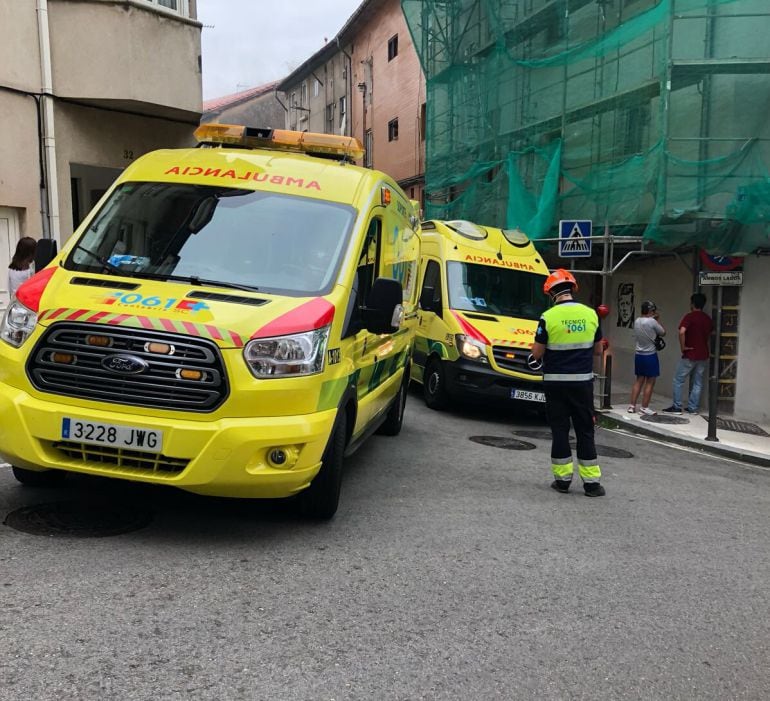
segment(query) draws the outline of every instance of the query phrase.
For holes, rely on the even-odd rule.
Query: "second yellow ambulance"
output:
[[[542,373],[529,354],[539,318],[550,304],[542,288],[549,271],[530,239],[522,232],[478,225],[468,221],[423,221],[422,236],[420,309],[411,379],[422,384],[425,401],[430,408],[441,409],[451,402],[470,397],[485,401],[492,399],[510,400],[532,408],[544,408],[545,398],[542,389]]]

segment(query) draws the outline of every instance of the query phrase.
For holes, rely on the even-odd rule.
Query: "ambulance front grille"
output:
[[[493,357],[495,362],[500,369],[519,373],[535,377],[542,377],[542,371],[533,371],[527,364],[527,359],[530,353],[529,349],[516,348],[503,346],[493,346]]]
[[[105,446],[98,446],[66,441],[52,443],[52,448],[87,467],[98,469],[116,469],[122,472],[140,474],[152,474],[158,476],[170,476],[180,474],[189,465],[189,460],[185,459],[169,457],[159,454],[145,452]]]
[[[31,382],[38,391],[101,402],[170,410],[196,412],[212,412],[224,402],[228,394],[227,377],[220,351],[213,341],[202,338],[142,329],[93,324],[80,324],[63,322],[54,324],[44,333],[29,356],[26,369]],[[108,369],[104,364],[110,356],[121,356],[142,369],[134,374],[125,374]],[[148,351],[150,343],[156,349],[166,346],[174,352],[166,354]],[[94,336],[101,337],[97,340],[107,346],[94,345]],[[193,371],[185,378],[180,375],[181,370]],[[70,357],[73,362],[62,362]]]

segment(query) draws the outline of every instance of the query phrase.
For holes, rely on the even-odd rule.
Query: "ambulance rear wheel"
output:
[[[448,395],[446,387],[445,373],[441,361],[436,358],[432,358],[428,363],[425,370],[423,380],[423,393],[426,404],[429,408],[436,410],[440,410],[446,407],[448,403]]]
[[[347,436],[346,427],[347,423],[345,411],[341,409],[333,432],[322,458],[322,466],[308,488],[297,496],[300,515],[308,518],[322,520],[327,520],[333,517],[338,507],[342,479],[343,459]]]
[[[66,472],[59,470],[34,471],[23,468],[12,466],[12,471],[15,478],[18,482],[27,486],[34,486],[38,487],[53,486],[60,484],[66,476]]]

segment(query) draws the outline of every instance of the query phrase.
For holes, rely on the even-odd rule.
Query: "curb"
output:
[[[623,422],[597,409],[597,424],[603,428],[621,430],[654,438],[673,444],[696,449],[703,453],[715,455],[762,467],[770,467],[770,458],[751,452],[747,452],[737,448],[723,446],[716,443],[709,443],[704,445],[703,441],[682,436],[664,430],[648,428],[636,422]]]

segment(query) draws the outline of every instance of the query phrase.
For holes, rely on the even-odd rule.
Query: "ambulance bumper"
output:
[[[539,395],[543,394],[543,385],[541,381],[531,381],[505,375],[488,366],[481,365],[475,362],[466,360],[445,363],[447,385],[450,395],[454,397],[484,400],[515,401],[521,401],[513,398],[515,390],[519,390]],[[545,404],[534,400],[520,400],[535,408]]]
[[[334,424],[336,409],[298,416],[225,419],[209,422],[118,413],[114,410],[96,410],[69,406],[35,398],[16,388],[0,383],[0,457],[15,466],[31,470],[54,469],[170,486],[205,495],[248,498],[277,498],[290,496],[307,487],[320,469],[321,458]],[[74,439],[62,440],[63,418],[163,432],[162,453],[155,453],[81,443]],[[278,449],[287,457],[279,467],[269,458]]]

